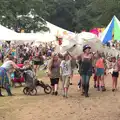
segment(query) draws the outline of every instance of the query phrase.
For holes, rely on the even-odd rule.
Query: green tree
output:
[[[48,14],[44,12],[42,12],[43,10],[43,1],[41,0],[10,0],[12,1],[8,0],[1,0],[0,3],[0,24],[1,24],[9,28],[13,28],[14,30],[18,31],[18,27],[20,29],[24,29],[26,33],[27,32],[31,32],[31,30],[35,32],[43,30],[43,31],[47,31],[49,29],[45,26],[46,24],[46,23],[43,19],[42,17],[41,19],[42,14]]]
[[[73,25],[72,21],[74,16],[75,8],[75,2],[72,0],[44,0],[44,6],[46,6],[44,10],[48,12],[46,13],[50,13],[48,15],[43,17],[44,19],[56,25],[65,29],[73,31],[74,27],[73,29]]]
[[[120,14],[119,13],[120,9],[119,5],[120,7],[120,1],[118,0],[89,0],[89,5],[87,7],[87,12],[88,10],[90,17],[91,15],[91,20],[93,21],[93,25],[96,26],[100,26],[98,27],[102,26],[106,26],[110,21],[115,14],[118,18],[120,18]]]
[[[68,30],[79,32],[84,29],[88,30],[94,27],[104,27],[110,22],[111,18],[115,15],[120,19],[120,13],[119,15],[120,7],[120,1],[118,0],[0,0],[0,24],[1,24],[10,28],[21,28],[25,29],[26,32],[30,32],[32,30],[35,32],[42,30],[46,31],[49,29],[45,27],[46,23],[45,20],[46,20],[58,26]]]

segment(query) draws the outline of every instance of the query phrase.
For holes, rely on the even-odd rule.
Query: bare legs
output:
[[[39,65],[34,65],[34,70],[36,75],[39,68]]]
[[[117,88],[117,77],[112,77],[112,91],[114,92]]]
[[[52,79],[51,77],[50,82],[51,80],[52,91],[52,95],[57,95],[58,93],[58,88],[59,78],[54,78]]]
[[[100,86],[102,90],[102,91],[106,91],[105,87],[104,76],[97,76],[97,90],[100,91]],[[101,83],[101,84],[100,85],[100,83]]]
[[[63,97],[66,97],[67,99],[68,95],[68,91],[70,83],[70,76],[63,76],[62,78],[63,82],[62,80],[63,90]]]

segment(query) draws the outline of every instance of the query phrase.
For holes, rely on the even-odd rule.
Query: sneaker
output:
[[[8,96],[15,96],[13,94],[9,94]]]
[[[97,91],[100,91],[100,87],[98,85],[97,87]]]
[[[55,93],[56,97],[58,94],[57,90]]]
[[[5,96],[1,94],[0,97],[4,97]]]
[[[86,92],[85,97],[89,97],[88,92],[87,94]]]
[[[62,96],[65,97],[65,95]]]
[[[112,89],[112,92],[116,91],[114,90],[116,89]]]
[[[95,86],[94,84],[94,88],[97,88],[96,84]]]
[[[55,95],[55,92],[52,92],[52,95]]]
[[[68,98],[68,96],[65,96],[65,98]]]
[[[103,92],[107,90],[105,88],[101,90],[103,91]]]
[[[101,86],[103,92],[106,91],[106,88],[103,86]]]
[[[81,96],[84,96],[86,94],[83,92],[82,91]]]
[[[71,82],[70,85],[73,85]]]
[[[100,88],[98,86],[97,91],[100,91]]]

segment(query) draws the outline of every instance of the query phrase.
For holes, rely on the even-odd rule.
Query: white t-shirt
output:
[[[62,70],[62,76],[71,75],[72,71],[71,64],[71,60],[65,61],[66,60],[62,60],[60,66]]]
[[[1,67],[5,68],[7,71],[13,68],[12,63],[12,61],[10,60],[6,60],[8,61],[5,61]]]

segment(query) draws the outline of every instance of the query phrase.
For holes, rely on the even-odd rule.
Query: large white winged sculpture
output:
[[[97,36],[91,33],[87,32],[83,32],[79,34],[75,34],[77,35],[72,39],[69,40],[67,39],[64,40],[63,38],[63,42],[61,46],[57,46],[56,48],[56,52],[65,53],[67,51],[69,51],[72,55],[76,55],[76,56],[82,53],[82,51],[83,45],[88,44],[91,46],[93,52],[94,51],[96,52],[97,50],[104,51],[104,49],[101,43],[101,42],[97,37]]]

